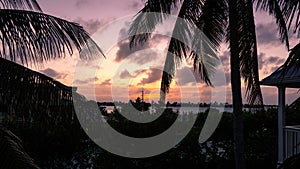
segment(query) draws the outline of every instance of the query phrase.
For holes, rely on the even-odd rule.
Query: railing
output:
[[[300,153],[300,126],[287,126],[284,128],[285,138],[285,159],[287,159],[291,157]]]

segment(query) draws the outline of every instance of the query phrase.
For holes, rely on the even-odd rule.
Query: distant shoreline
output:
[[[179,111],[181,113],[202,113],[206,112],[209,108],[215,108],[220,109],[224,108],[224,111],[222,112],[227,112],[231,113],[233,112],[233,108],[232,107],[220,106],[215,106],[211,105],[213,106],[205,107],[190,106],[188,107],[185,106],[179,107],[170,106],[166,107],[160,107],[163,108],[169,108],[173,110],[175,112]],[[258,109],[257,107],[250,107],[244,106],[243,109],[243,111],[254,111]],[[113,111],[115,107],[115,106],[106,106],[102,105],[101,107],[105,108],[109,113]],[[265,105],[264,108],[266,110],[273,108],[277,108],[277,106],[271,105]],[[121,106],[117,106],[118,107],[122,109],[122,107]],[[151,112],[151,108],[150,106],[150,110]]]

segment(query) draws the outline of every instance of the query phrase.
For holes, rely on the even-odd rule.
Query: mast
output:
[[[144,102],[144,89],[142,87],[142,102]]]

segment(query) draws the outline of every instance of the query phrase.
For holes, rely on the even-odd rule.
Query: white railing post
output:
[[[285,144],[284,148],[285,154],[284,159],[286,159],[299,154],[300,152],[300,130],[299,126],[286,126],[284,130],[285,137],[285,141],[284,144]]]
[[[284,134],[285,120],[285,116],[284,112],[285,108],[285,87],[280,86],[279,88],[278,86],[278,165],[281,165],[285,159],[284,146]]]

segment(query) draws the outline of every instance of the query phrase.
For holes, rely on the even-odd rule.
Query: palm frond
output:
[[[131,48],[139,44],[143,44],[151,37],[151,33],[156,29],[157,24],[161,23],[163,23],[161,22],[169,16],[166,14],[170,14],[172,9],[176,8],[177,4],[183,0],[148,0],[145,4],[144,8],[140,10],[136,16],[131,24],[129,31],[130,41],[130,46]]]
[[[194,38],[192,43],[194,47],[192,48],[194,49],[191,53],[191,58],[194,64],[194,68],[200,77],[206,84],[211,85],[210,77],[215,71],[218,63],[218,59],[216,53],[219,47],[223,40],[226,30],[228,23],[228,18],[227,20],[228,12],[228,4],[226,0],[210,0],[205,2],[202,6],[201,15],[198,19],[196,23],[197,27],[197,32]],[[201,35],[203,32],[204,36]]]
[[[193,61],[193,65],[195,73],[200,79],[204,81],[207,85],[212,86],[211,79],[220,63],[218,58],[216,46],[207,38],[205,34],[199,31],[196,32],[198,32],[196,37],[193,42],[193,49],[190,55],[190,59]]]
[[[22,141],[16,136],[13,133],[2,127],[0,127],[0,168],[4,168],[17,169],[22,168],[35,169],[39,169],[39,168],[34,162],[32,158],[25,152],[23,147],[22,145]]]
[[[162,75],[161,86],[160,100],[163,104],[165,101],[166,95],[169,91],[170,85],[174,77],[176,69],[176,62],[175,60],[177,57],[173,55],[174,54],[168,52],[166,58],[164,66],[164,70]]]
[[[176,69],[181,63],[183,59],[186,59],[190,52],[192,47],[192,43],[194,32],[192,31],[196,30],[195,25],[196,20],[200,13],[200,9],[201,1],[189,0],[184,0],[181,7],[172,33],[172,37],[169,44],[168,49],[168,54],[167,54],[162,77],[161,86],[161,94],[160,99],[163,103],[165,99],[165,94],[169,92],[170,85],[174,77]]]
[[[285,16],[287,20],[287,24],[289,29],[293,26],[294,26],[294,33],[298,33],[298,37],[300,37],[300,1],[298,0],[278,0],[280,4],[282,7],[283,15]]]
[[[282,10],[282,6],[279,1],[282,1],[280,0],[255,0],[256,2],[256,6],[257,10],[261,10],[264,11],[269,12],[270,15],[274,16],[277,26],[278,24],[278,29],[280,37],[282,42],[285,42],[287,49],[289,49],[289,41],[288,30],[286,25],[287,13],[288,11],[286,10]],[[286,14],[284,16],[284,12],[282,11],[285,11]],[[283,0],[285,1],[287,0]]]
[[[226,1],[214,0],[207,1],[191,0],[185,0],[180,9],[178,17],[181,18],[176,22],[170,43],[166,60],[161,85],[162,94],[167,93],[173,78],[177,66],[179,66],[183,58],[185,59],[190,58],[193,62],[193,66],[196,73],[207,85],[212,85],[210,79],[211,76],[215,70],[218,63],[217,58],[216,51],[222,41],[222,36],[224,36],[227,23],[226,14]],[[209,35],[207,40],[204,35]],[[187,22],[183,24],[183,20]]]
[[[64,57],[67,52],[72,55],[73,53],[73,48],[77,48],[80,52],[83,46],[87,46],[90,51],[80,56],[84,59],[94,58],[104,54],[94,41],[91,40],[89,35],[80,25],[58,18],[46,14],[30,11],[19,10],[1,9],[0,12],[0,40],[1,44],[0,49],[0,57],[7,58],[14,61],[18,58],[20,59],[22,63],[28,64],[29,62],[36,63],[41,63],[41,62],[56,58]]]
[[[249,103],[253,105],[254,104],[263,105],[263,99],[259,83],[259,74],[257,54],[257,46],[255,26],[253,11],[253,5],[252,0],[247,0],[245,1],[240,1],[240,8],[243,10],[240,10],[239,17],[241,21],[239,27],[239,40],[240,60],[240,64],[241,74],[244,80],[246,87],[246,91],[245,95]]]
[[[227,26],[228,26],[228,4],[227,0],[206,0],[202,8],[202,13],[198,20],[196,24],[199,30],[200,29],[206,35],[212,44],[214,44],[216,49],[218,49],[220,45],[223,41],[223,39],[225,35]]]
[[[42,10],[36,0],[0,0],[0,9],[15,9],[24,10],[26,9],[33,10],[37,11],[42,12]]]

